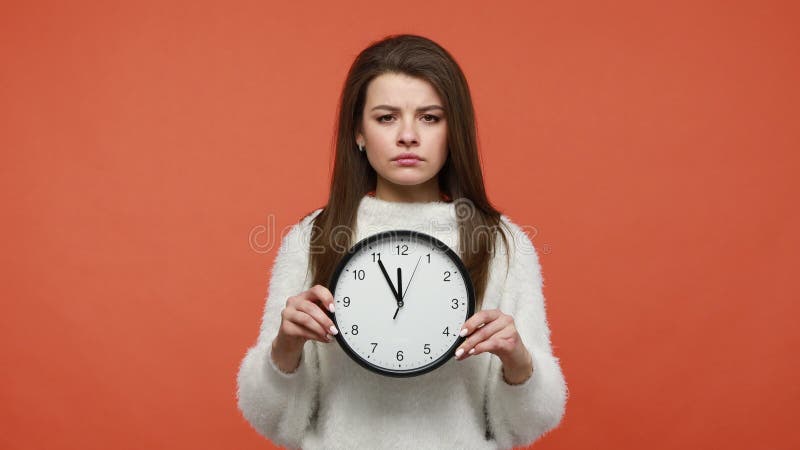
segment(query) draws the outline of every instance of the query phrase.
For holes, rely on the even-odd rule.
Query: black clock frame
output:
[[[466,320],[474,314],[476,302],[473,283],[470,275],[460,257],[448,246],[438,239],[428,234],[412,230],[397,229],[376,233],[363,239],[352,246],[339,261],[329,281],[328,285],[335,299],[335,289],[341,275],[351,258],[363,248],[388,237],[400,239],[405,238],[424,241],[444,252],[456,266],[461,273],[466,285],[467,293],[467,310]],[[441,366],[453,357],[457,348],[467,338],[459,336],[451,347],[441,356],[430,363],[416,369],[404,370],[388,369],[371,363],[363,358],[351,348],[340,331],[335,337],[341,347],[353,360],[366,369],[379,374],[392,377],[412,377],[427,373]],[[339,325],[336,319],[335,314],[325,311],[332,320],[338,329]]]

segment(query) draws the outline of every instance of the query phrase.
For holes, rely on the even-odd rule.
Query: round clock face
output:
[[[364,367],[384,375],[403,377],[419,375],[433,370],[446,362],[465,338],[458,336],[463,324],[475,312],[474,288],[469,274],[459,256],[443,242],[427,234],[409,230],[392,230],[370,236],[358,242],[343,257],[334,272],[329,285],[335,301],[335,314],[328,314],[338,327],[337,340],[348,355]]]

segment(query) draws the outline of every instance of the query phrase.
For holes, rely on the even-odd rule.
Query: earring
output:
[[[363,144],[357,143],[358,147],[360,152],[364,152],[365,150],[365,146],[364,148]]]

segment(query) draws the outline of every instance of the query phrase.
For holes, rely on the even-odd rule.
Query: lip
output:
[[[394,160],[392,161],[405,160],[413,160],[422,161],[424,160],[417,155],[413,153],[403,153],[392,159]]]
[[[421,160],[414,158],[410,158],[406,159],[400,159],[394,160],[395,164],[405,167],[410,167],[418,165],[421,161]]]

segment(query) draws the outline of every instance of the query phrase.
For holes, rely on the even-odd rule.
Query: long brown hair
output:
[[[453,57],[442,47],[428,38],[410,34],[391,35],[371,44],[356,57],[347,75],[339,103],[334,165],[327,205],[313,220],[310,246],[316,250],[310,253],[309,266],[312,276],[312,285],[320,284],[326,287],[338,261],[353,244],[358,207],[363,196],[376,189],[377,176],[363,152],[358,151],[355,136],[361,124],[368,84],[376,77],[385,73],[399,73],[426,80],[434,87],[444,104],[447,120],[448,157],[437,176],[440,191],[456,203],[459,234],[460,256],[470,274],[474,285],[478,310],[480,310],[488,278],[490,257],[494,254],[496,235],[500,235],[508,249],[507,237],[499,231],[502,214],[491,205],[486,195],[478,152],[474,110],[466,78]],[[351,232],[340,233],[343,229]]]

